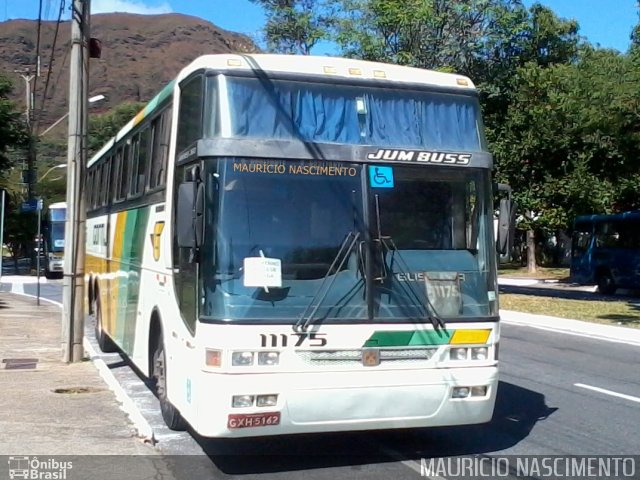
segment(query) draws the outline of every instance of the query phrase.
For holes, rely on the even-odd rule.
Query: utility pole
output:
[[[28,73],[21,73],[18,71],[16,71],[17,74],[18,72],[25,82],[25,101],[26,109],[25,113],[27,122],[30,126],[32,118],[31,113],[33,109],[34,101],[34,97],[33,93],[31,89],[31,82],[36,76]]]
[[[84,287],[85,228],[86,217],[85,210],[84,187],[86,163],[89,55],[90,26],[89,22],[90,8],[90,0],[73,0],[72,7],[71,43],[72,47],[70,65],[68,156],[67,177],[67,214],[65,228],[65,239],[62,338],[63,362],[77,362],[82,361],[84,353],[83,349],[85,302]]]

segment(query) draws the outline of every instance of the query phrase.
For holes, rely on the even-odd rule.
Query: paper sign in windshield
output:
[[[60,248],[64,247],[65,243],[64,239],[58,239],[54,240],[54,245],[56,248]]]
[[[248,257],[244,259],[244,286],[249,287],[282,287],[282,280],[281,259],[262,257]]]

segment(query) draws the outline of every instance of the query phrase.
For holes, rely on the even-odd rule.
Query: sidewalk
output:
[[[567,333],[640,346],[640,329],[618,326],[600,324],[589,322],[545,315],[541,315],[505,310],[500,310],[501,320],[505,323],[521,325]],[[527,278],[519,278],[499,277],[498,282],[501,287],[521,287],[532,290],[538,288],[558,292],[558,297],[567,298],[567,293],[572,291],[576,295],[587,296],[591,298],[597,297],[610,298],[596,293],[596,287],[587,285],[566,284],[551,280],[543,280]]]
[[[156,455],[158,451],[137,437],[135,430],[92,362],[66,364],[62,362],[61,341],[61,312],[59,306],[43,301],[38,308],[35,299],[9,293],[0,293],[0,455]]]

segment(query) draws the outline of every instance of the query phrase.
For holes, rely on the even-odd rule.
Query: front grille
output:
[[[351,349],[349,350],[301,350],[295,351],[302,361],[307,364],[320,366],[325,365],[362,365],[362,349]],[[380,348],[380,364],[410,364],[423,363],[429,361],[433,356],[437,352],[438,348]]]

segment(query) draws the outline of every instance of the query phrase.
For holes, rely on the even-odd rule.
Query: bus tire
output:
[[[102,352],[107,353],[112,353],[118,351],[117,347],[113,341],[105,332],[102,325],[102,319],[100,302],[98,297],[96,295],[95,304],[95,335],[98,345]]]
[[[617,288],[614,281],[612,276],[609,270],[604,270],[598,273],[597,280],[598,292],[602,294],[609,295],[613,295]]]
[[[152,377],[156,394],[160,404],[161,412],[164,421],[168,428],[175,431],[180,431],[185,430],[187,426],[186,422],[178,410],[169,400],[167,394],[167,371],[166,352],[162,332],[160,331],[157,338],[152,358]]]

